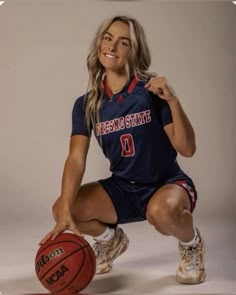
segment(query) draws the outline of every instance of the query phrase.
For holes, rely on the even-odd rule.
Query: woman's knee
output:
[[[93,220],[98,220],[105,223],[115,223],[117,220],[117,215],[113,204],[110,198],[106,192],[101,185],[97,181],[92,183],[88,183],[81,186],[75,200],[72,204],[70,210],[72,218],[78,223],[84,223]],[[54,204],[52,209],[54,218],[56,218],[56,213],[59,207],[58,206],[62,199],[63,198],[59,197]]]
[[[78,202],[78,200],[76,200],[71,204],[70,211],[72,217],[75,221],[83,223],[91,219],[92,213],[91,206],[86,206],[82,200],[82,198],[80,202],[79,200],[79,205],[77,204]],[[60,205],[61,207],[62,198],[63,197],[59,196],[54,203],[52,207],[52,213],[55,220],[56,221],[57,221],[58,211],[61,210]],[[80,197],[80,191],[78,194],[78,197]]]
[[[150,224],[154,225],[157,230],[161,233],[165,235],[170,235],[172,232],[172,230],[178,223],[181,217],[183,209],[181,205],[175,199],[171,197],[165,196],[166,197],[162,198],[155,202],[151,202],[148,206],[147,211],[147,219]]]
[[[71,213],[72,217],[77,223],[81,223],[82,224],[85,222],[92,220],[94,217],[94,206],[92,202],[87,202],[86,199],[86,191],[83,190],[83,186],[79,191],[77,195],[77,197],[74,203],[71,207]]]

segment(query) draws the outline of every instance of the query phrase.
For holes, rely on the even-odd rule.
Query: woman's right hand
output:
[[[39,245],[43,245],[46,241],[50,239],[53,240],[63,232],[67,230],[71,231],[75,234],[81,236],[83,236],[80,232],[75,223],[71,215],[70,209],[67,203],[65,202],[60,198],[59,198],[54,205],[53,210],[54,216],[56,220],[56,224],[52,231],[49,232],[39,243]]]

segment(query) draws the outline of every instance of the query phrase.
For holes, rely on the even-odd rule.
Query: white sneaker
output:
[[[113,261],[124,252],[128,248],[129,242],[129,241],[126,235],[122,229],[118,227],[116,227],[115,232],[115,236],[109,241],[96,241],[93,247],[96,259],[96,274],[101,274],[109,272],[112,268]]]
[[[205,248],[204,241],[202,238],[198,229],[196,229],[200,239],[200,242],[194,244],[190,246],[182,245],[180,242],[179,245],[180,263],[177,272],[176,278],[177,282],[184,284],[198,284],[204,281],[206,277],[205,266],[205,261],[204,257],[205,253]]]

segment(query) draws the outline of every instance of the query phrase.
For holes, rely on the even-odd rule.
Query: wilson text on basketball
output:
[[[36,267],[36,273],[38,274],[43,267],[51,260],[54,259],[59,256],[65,253],[64,249],[60,247],[61,248],[55,249],[52,251],[47,255],[42,255],[36,263],[35,269]]]

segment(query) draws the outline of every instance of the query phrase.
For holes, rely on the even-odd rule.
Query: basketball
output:
[[[54,293],[58,293],[62,292],[63,294],[70,293],[75,293],[84,289],[92,280],[95,274],[96,264],[95,255],[89,243],[83,238],[71,233],[63,233],[54,240],[49,240],[39,247],[35,259],[35,270],[38,278],[45,288]]]

